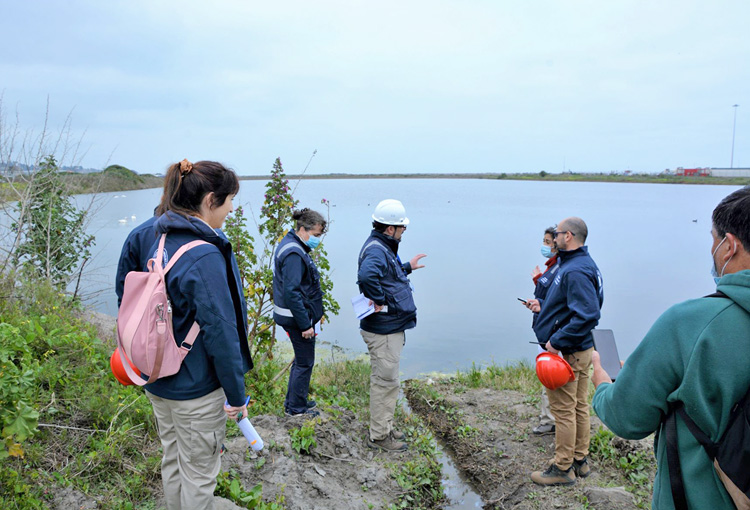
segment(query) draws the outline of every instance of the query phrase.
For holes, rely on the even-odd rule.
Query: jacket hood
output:
[[[717,289],[725,294],[746,311],[750,312],[750,270],[744,270],[734,273],[728,274],[722,277],[718,284]]]
[[[186,217],[176,213],[169,211],[157,219],[154,225],[154,230],[160,234],[178,230],[192,233],[207,240],[220,237],[216,230],[212,229],[207,223],[193,216]]]

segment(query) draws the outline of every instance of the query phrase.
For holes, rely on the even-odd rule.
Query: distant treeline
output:
[[[483,179],[508,180],[561,181],[596,182],[649,183],[684,184],[743,185],[750,185],[750,178],[742,177],[684,176],[664,174],[631,174],[581,173],[548,173],[543,171],[538,173],[423,173],[359,174],[337,173],[314,175],[301,175],[287,174],[287,178],[291,180],[306,179]],[[267,174],[257,176],[241,176],[240,180],[268,180]]]
[[[125,167],[118,165],[111,165],[102,171],[87,173],[79,173],[62,171],[60,174],[70,194],[99,193],[163,187],[163,178],[149,174],[139,174]],[[20,190],[24,188],[29,180],[29,175],[23,172],[11,177],[6,177],[0,181],[0,202],[18,200],[18,193],[14,189]]]

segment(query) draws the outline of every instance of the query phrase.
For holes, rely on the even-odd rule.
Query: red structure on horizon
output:
[[[675,175],[680,176],[711,176],[710,168],[688,168],[678,167],[675,171]]]

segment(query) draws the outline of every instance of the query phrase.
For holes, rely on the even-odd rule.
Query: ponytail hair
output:
[[[239,181],[234,171],[217,162],[211,161],[200,161],[196,163],[191,163],[186,159],[169,167],[164,181],[164,189],[161,202],[156,211],[161,214],[171,211],[186,216],[195,215],[199,210],[204,197],[209,193],[214,193],[210,207],[215,208],[223,205],[228,196],[236,194],[239,190]]]
[[[323,234],[326,230],[327,222],[321,214],[308,208],[304,208],[300,210],[294,211],[292,217],[295,222],[295,230],[299,230],[301,227],[308,231],[312,229],[317,225],[321,225]]]

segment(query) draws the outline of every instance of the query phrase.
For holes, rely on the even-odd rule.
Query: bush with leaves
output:
[[[84,233],[86,211],[78,210],[73,204],[60,175],[57,163],[53,156],[47,156],[35,170],[26,190],[26,200],[18,203],[16,207],[17,219],[12,226],[18,240],[18,247],[13,256],[17,263],[34,277],[39,277],[60,288],[65,288],[76,275],[80,275],[86,262],[91,256],[90,250],[95,238]]]

